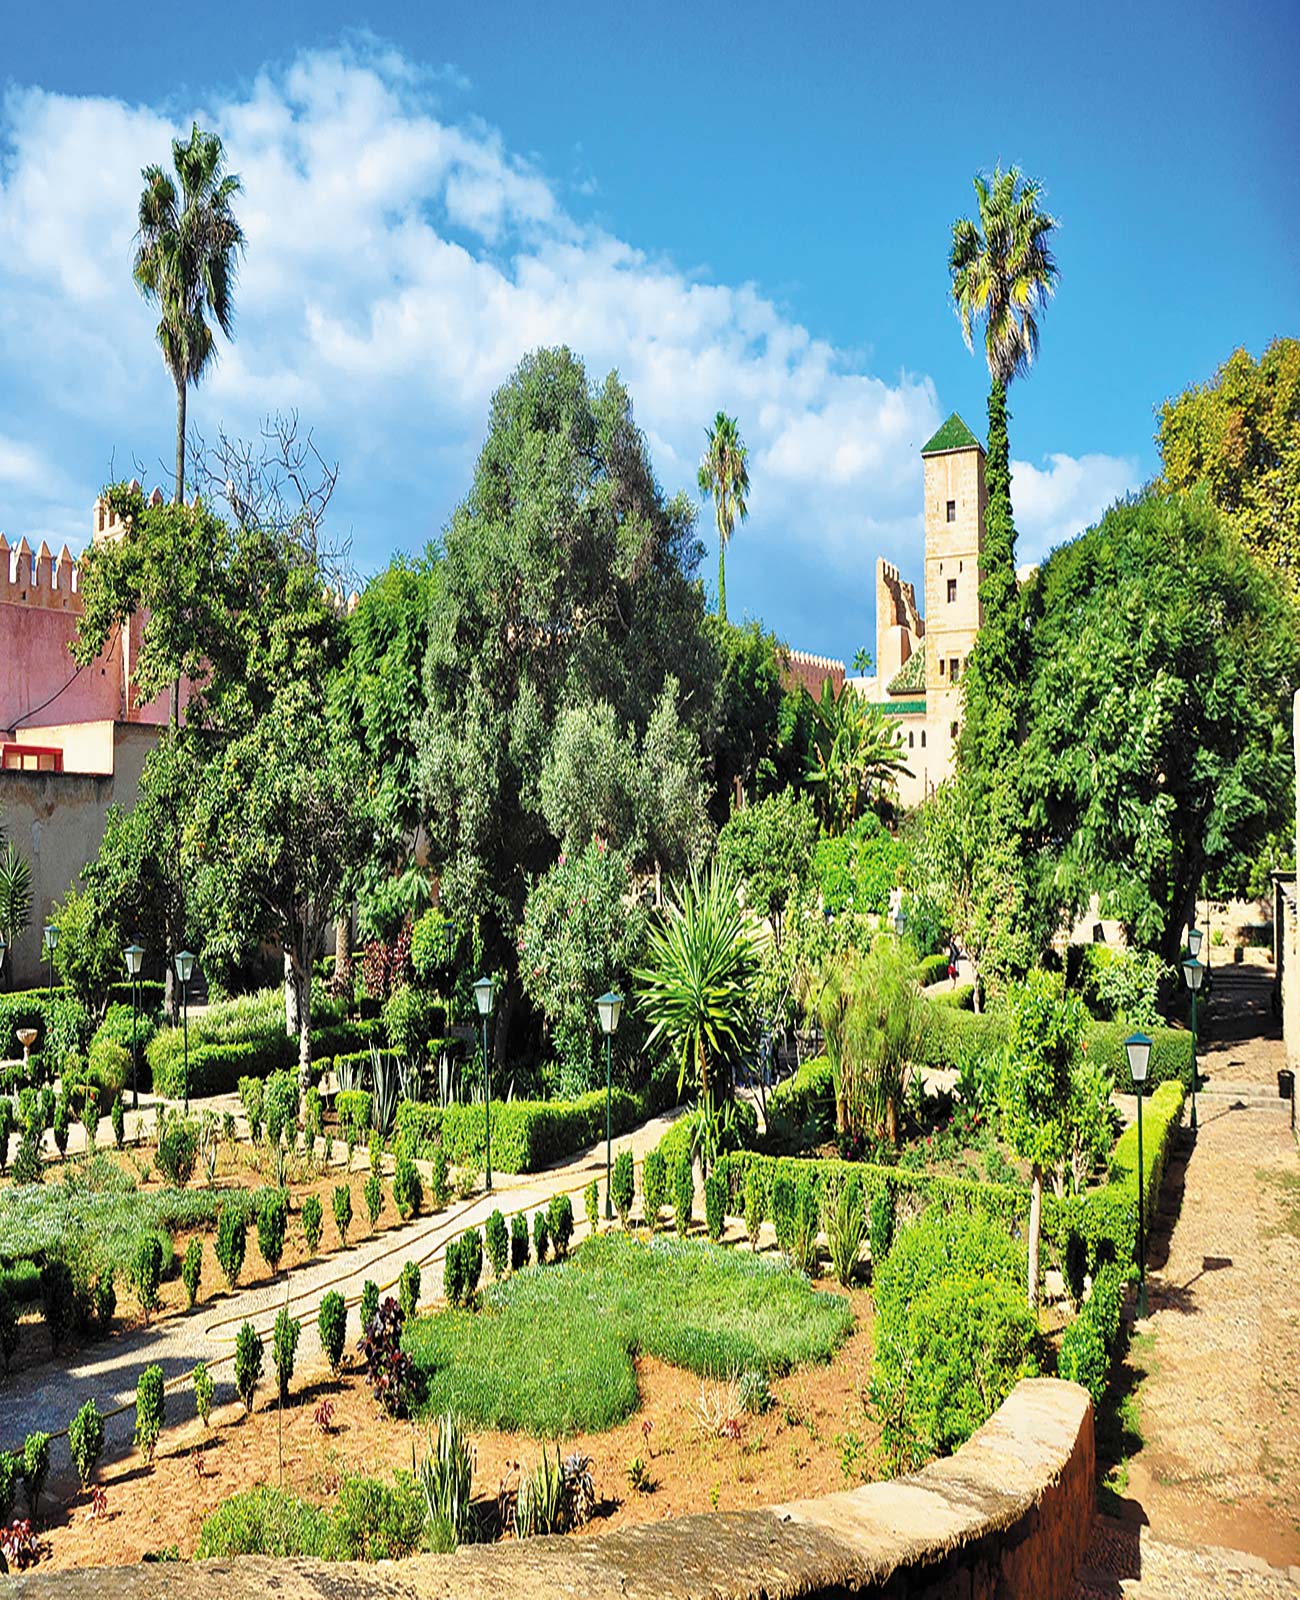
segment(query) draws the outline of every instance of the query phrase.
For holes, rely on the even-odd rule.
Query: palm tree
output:
[[[184,499],[186,406],[188,386],[199,382],[214,353],[214,336],[206,316],[210,314],[227,338],[232,338],[234,283],[238,256],[245,239],[231,209],[231,199],[243,189],[238,175],[226,173],[223,144],[217,135],[200,131],[195,123],[188,141],[173,140],[173,163],[180,188],[158,164],[143,168],[144,187],[139,204],[139,228],[132,276],[145,299],[161,307],[156,336],[177,391],[175,501]]]
[[[901,729],[880,707],[868,703],[847,683],[836,694],[830,676],[824,679],[820,697],[812,702],[813,728],[805,781],[819,786],[823,824],[833,836],[847,832],[864,808],[896,782],[899,775],[911,776],[903,761]]]
[[[29,927],[32,901],[32,879],[30,863],[19,854],[12,842],[4,843],[0,835],[4,847],[0,851],[0,929],[10,955],[15,942]]]
[[[748,516],[746,499],[749,489],[747,466],[747,448],[740,436],[736,419],[719,410],[712,427],[706,430],[707,448],[698,470],[698,485],[702,499],[713,498],[719,538],[719,578],[718,615],[725,622],[727,617],[725,589],[725,553],[737,520],[744,521]]]
[[[1009,714],[1018,704],[1017,636],[1012,617],[1016,594],[1014,526],[1010,494],[1009,441],[1007,431],[1007,387],[1014,378],[1025,375],[1039,348],[1038,317],[1054,290],[1058,274],[1050,243],[1056,220],[1040,208],[1043,188],[1014,168],[974,177],[979,222],[961,217],[953,225],[949,265],[953,298],[967,347],[973,349],[974,324],[984,323],[986,357],[991,378],[986,483],[988,495],[981,597],[986,623],[977,671],[1000,681],[994,696]],[[993,717],[989,745],[1007,738],[1005,716]]]

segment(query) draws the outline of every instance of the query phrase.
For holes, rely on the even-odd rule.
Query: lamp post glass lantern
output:
[[[1193,924],[1188,924],[1186,942],[1189,955],[1194,962],[1199,958],[1204,932]]]
[[[194,968],[195,958],[191,952],[183,950],[175,957],[175,969],[181,985],[184,1034],[184,1110],[187,1117],[189,1112],[188,1083],[188,985]]]
[[[132,1053],[133,1079],[132,1110],[138,1110],[138,1038],[139,988],[144,949],[137,941],[127,946],[123,954],[131,986],[133,1014]]]
[[[1202,986],[1206,968],[1194,957],[1182,963],[1183,976],[1191,995],[1192,1074],[1191,1079],[1191,1097],[1192,1101],[1191,1128],[1194,1133],[1198,1128],[1196,1094],[1198,1072],[1197,1059],[1197,995]]]
[[[605,1037],[607,1074],[607,1177],[605,1203],[605,1215],[607,1222],[612,1219],[612,1038],[618,1027],[624,997],[611,989],[595,1001],[601,1027]]]
[[[492,1189],[490,1130],[490,1063],[488,1047],[488,1020],[492,1010],[494,994],[494,985],[490,976],[485,975],[474,983],[473,990],[481,1019],[484,1085],[485,1123],[485,1192],[490,1193]]]
[[[1137,1317],[1145,1317],[1148,1312],[1146,1277],[1145,1203],[1143,1152],[1142,1105],[1152,1045],[1152,1040],[1139,1030],[1124,1040],[1130,1069],[1137,1099],[1139,1290],[1137,1308]]]
[[[43,931],[43,944],[49,963],[49,999],[52,1004],[53,997],[54,975],[54,955],[58,940],[58,929],[52,922],[45,924]]]

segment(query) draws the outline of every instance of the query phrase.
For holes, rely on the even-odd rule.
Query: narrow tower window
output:
[[[957,519],[957,504],[955,500],[948,500],[946,503],[946,519],[948,523],[954,523]]]
[[[948,579],[947,584],[947,599],[949,603],[955,602],[957,595],[957,584],[956,579]]]

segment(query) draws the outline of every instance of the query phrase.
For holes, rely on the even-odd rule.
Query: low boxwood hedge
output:
[[[567,1158],[604,1137],[606,1122],[606,1096],[604,1090],[595,1090],[572,1101],[494,1101],[492,1105],[492,1158],[494,1170],[514,1174],[532,1172]],[[396,1132],[415,1156],[427,1157],[440,1142],[453,1164],[484,1166],[486,1121],[482,1103],[439,1105],[427,1102],[404,1101],[397,1109]],[[675,1102],[673,1076],[656,1072],[646,1089],[638,1093],[615,1087],[611,1099],[611,1125],[614,1135],[622,1135]]]
[[[56,987],[52,1000],[46,990],[24,990],[0,995],[0,1059],[20,1058],[23,1050],[17,1039],[17,1029],[31,1027],[37,1029],[37,1038],[32,1046],[33,1052],[49,1053],[57,1068],[69,1053],[85,1051],[90,1035],[90,1018],[85,1006]]]
[[[236,1092],[240,1077],[265,1077],[274,1071],[286,1069],[296,1063],[296,1042],[281,1033],[244,1041],[191,1044],[189,1052],[188,1085],[191,1098]],[[184,1092],[185,1064],[183,1041],[178,1041],[179,1048],[172,1048],[171,1036],[180,1030],[166,1030],[155,1037],[147,1050],[154,1093],[177,1100]],[[166,1049],[154,1049],[164,1040]]]

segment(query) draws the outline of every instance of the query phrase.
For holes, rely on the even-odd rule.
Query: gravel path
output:
[[[1271,969],[1225,966],[1217,969],[1213,1021],[1200,1056],[1205,1085],[1198,1098],[1199,1128],[1194,1138],[1186,1125],[1170,1163],[1149,1253],[1151,1317],[1140,1326],[1128,1359],[1143,1442],[1130,1462],[1128,1484],[1116,1521],[1099,1517],[1086,1573],[1080,1575],[1079,1600],[1118,1596],[1276,1596],[1300,1594],[1300,1168],[1288,1103],[1278,1099],[1276,1073],[1284,1059],[1271,1001]]]
[[[135,1386],[142,1367],[159,1363],[169,1384],[167,1415],[169,1425],[194,1416],[192,1389],[186,1380],[196,1360],[203,1359],[213,1371],[219,1403],[234,1397],[231,1359],[236,1331],[245,1320],[252,1321],[267,1343],[262,1384],[274,1381],[270,1352],[270,1331],[287,1295],[290,1312],[303,1323],[295,1364],[303,1370],[321,1354],[316,1319],[321,1298],[335,1288],[349,1301],[348,1339],[353,1345],[361,1333],[356,1306],[365,1279],[372,1279],[384,1290],[394,1284],[404,1264],[411,1259],[421,1266],[424,1305],[441,1298],[442,1262],[446,1244],[471,1225],[481,1228],[492,1211],[535,1210],[560,1191],[573,1194],[577,1239],[587,1232],[580,1193],[594,1177],[604,1185],[605,1149],[603,1141],[564,1164],[527,1176],[498,1175],[491,1195],[482,1192],[337,1253],[285,1272],[278,1281],[237,1290],[145,1329],[119,1333],[86,1347],[70,1363],[47,1361],[0,1383],[0,1448],[13,1448],[35,1429],[62,1430],[84,1400],[93,1396],[103,1412],[124,1405],[123,1414],[107,1419],[107,1450],[112,1455],[131,1448]],[[616,1151],[631,1147],[637,1162],[660,1140],[672,1116],[653,1119],[615,1142]],[[51,1483],[71,1468],[65,1442],[54,1447]]]

